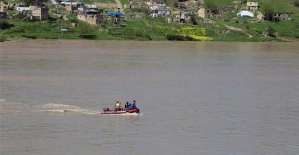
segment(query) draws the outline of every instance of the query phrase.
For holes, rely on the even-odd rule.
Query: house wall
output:
[[[31,11],[32,9],[32,13],[31,18],[33,20],[48,20],[49,17],[48,12],[48,8],[44,7],[40,8],[35,6],[31,6],[29,7]]]
[[[211,16],[211,12],[210,9],[203,8],[199,8],[198,12],[198,16],[202,18],[209,18]]]
[[[4,3],[2,1],[0,4],[0,12],[4,12]]]
[[[70,12],[75,11],[73,10],[78,10],[79,5],[72,4],[71,6],[71,4],[67,4],[66,6],[65,4],[65,9]]]
[[[166,16],[170,15],[170,11],[169,10],[161,9],[162,10],[158,10],[158,15]]]
[[[263,18],[261,19],[270,21],[272,20],[273,21],[279,22],[277,21],[286,20],[292,20],[293,18],[293,14],[291,13],[274,13],[274,15],[269,17],[265,16],[265,14],[263,14]]]
[[[167,9],[159,8],[161,9],[155,9],[151,10],[151,16],[153,17],[162,16],[166,16],[170,15],[171,11]]]
[[[86,15],[80,14],[78,14],[77,17],[78,20],[85,21]]]
[[[77,15],[78,20],[79,20],[89,23],[89,24],[94,25],[96,26],[98,22],[98,20],[97,16],[93,16],[83,15]]]
[[[280,19],[278,20],[292,20],[292,14],[286,13],[278,13],[273,16]]]
[[[97,18],[96,17],[94,18],[86,18],[86,22],[92,25],[97,25]]]

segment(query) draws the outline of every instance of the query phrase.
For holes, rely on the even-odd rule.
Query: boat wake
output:
[[[64,104],[54,103],[47,103],[35,106],[31,106],[27,104],[11,101],[9,101],[5,99],[0,99],[0,114],[4,116],[13,116],[17,115],[18,116],[22,115],[23,116],[27,115],[29,116],[34,112],[40,112],[52,114],[76,114],[93,115],[100,114],[100,110],[93,110],[81,108],[77,106]],[[139,115],[143,115],[140,113],[125,113],[123,114],[108,114],[111,115],[134,116]]]
[[[43,105],[42,105],[38,107],[39,111],[53,113],[70,113],[87,114],[97,114],[100,112],[91,110],[85,109],[83,109],[79,107],[71,105],[61,104],[52,103],[48,103]]]

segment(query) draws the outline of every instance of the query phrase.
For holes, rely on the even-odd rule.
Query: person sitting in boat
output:
[[[128,108],[128,107],[132,104],[128,102],[130,101],[126,101],[125,106],[126,111]]]
[[[136,100],[133,100],[133,101],[129,107],[128,106],[128,110],[136,109],[137,108],[136,105]]]
[[[118,100],[114,106],[115,110],[115,111],[119,111],[122,110],[121,106],[121,102],[119,101]]]

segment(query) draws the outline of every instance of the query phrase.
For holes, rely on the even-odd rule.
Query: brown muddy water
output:
[[[93,155],[97,154],[106,155],[188,155],[298,155],[299,147],[299,43],[233,43],[211,42],[146,42],[124,41],[78,41],[44,40],[31,40],[27,41],[7,42],[0,44],[0,63],[1,67],[0,82],[1,86],[0,109],[0,155]],[[135,100],[141,111],[141,115],[100,115],[99,112],[106,107],[112,107],[117,100],[123,102]]]

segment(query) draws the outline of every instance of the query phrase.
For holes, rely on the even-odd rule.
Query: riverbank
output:
[[[21,20],[6,20],[11,27],[5,30],[0,30],[0,42],[12,40],[27,39],[66,39],[103,40],[127,40],[150,41],[182,40],[185,41],[197,41],[194,39],[185,37],[188,36],[197,35],[203,37],[197,40],[204,41],[214,41],[237,42],[298,42],[299,34],[299,27],[296,21],[282,21],[278,23],[268,22],[250,23],[246,22],[251,18],[240,18],[241,24],[232,24],[234,21],[226,22],[219,20],[215,20],[214,25],[208,24],[189,25],[183,24],[169,24],[165,19],[146,17],[132,21],[122,21],[117,24],[108,22],[99,26],[95,27],[83,22],[78,22],[77,27],[72,27],[70,20],[55,19],[51,21],[41,21],[29,22]],[[269,27],[274,28],[274,36],[269,36],[267,30]],[[194,31],[182,31],[187,28]],[[66,29],[61,29],[62,25]],[[196,29],[199,33],[194,33]],[[171,35],[176,34],[173,38]],[[178,36],[186,36],[180,38]]]

